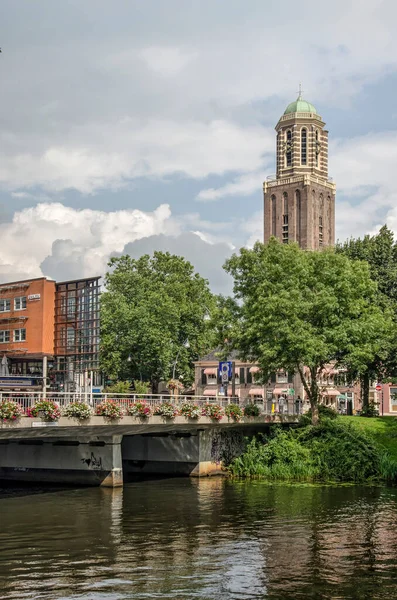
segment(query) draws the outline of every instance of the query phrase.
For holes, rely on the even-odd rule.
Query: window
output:
[[[75,345],[75,332],[74,328],[67,327],[67,349],[73,349]]]
[[[5,312],[10,311],[10,299],[1,299],[0,302],[0,312]]]
[[[319,165],[319,135],[318,130],[316,130],[315,137],[315,164],[317,168]]]
[[[26,341],[26,329],[24,328],[20,329],[15,329],[14,332],[14,342],[19,342]]]
[[[286,371],[280,370],[282,371],[278,371],[277,376],[277,383],[288,383],[288,375]]]
[[[26,296],[22,296],[24,297],[16,297],[14,300],[14,310],[21,310],[26,309]]]
[[[245,383],[245,369],[244,367],[240,367],[239,371],[240,375],[239,377],[241,385]]]
[[[271,197],[271,203],[272,217],[271,215],[272,221],[272,236],[276,236],[276,215],[277,217],[276,210],[276,197],[277,196],[273,195]]]
[[[8,330],[2,330],[4,331],[0,331],[0,343],[5,343],[10,342],[10,331]]]
[[[289,239],[288,232],[288,195],[285,191],[283,194],[283,220],[282,235],[282,239],[283,243],[288,243],[288,237]]]
[[[323,246],[323,218],[321,215],[319,218],[319,245],[320,247]]]
[[[288,167],[292,166],[292,133],[290,130],[287,132],[286,149],[286,166]]]
[[[301,165],[306,165],[307,163],[307,131],[304,127],[301,131]]]

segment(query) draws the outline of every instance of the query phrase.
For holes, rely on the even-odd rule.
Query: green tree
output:
[[[318,406],[320,395],[318,376],[328,363],[334,363],[338,366],[361,370],[381,348],[390,331],[391,321],[387,311],[382,311],[376,302],[377,286],[371,279],[367,262],[354,261],[329,249],[319,252],[304,251],[295,244],[285,245],[273,238],[267,245],[257,243],[252,250],[242,249],[239,255],[234,255],[225,263],[225,269],[234,277],[235,313],[228,338],[244,358],[259,363],[265,376],[281,368],[298,372],[311,405],[313,423],[318,422]]]
[[[145,255],[137,259],[126,256],[111,259],[105,281],[106,291],[101,298],[101,369],[113,379],[132,379],[151,382],[153,391],[157,392],[159,380],[169,379],[173,372],[187,384],[193,380],[192,362],[212,346],[211,332],[209,321],[215,302],[206,280],[194,272],[193,266],[183,258],[163,252],[155,252],[153,256]]]
[[[338,243],[336,247],[336,253],[343,254],[353,260],[364,260],[368,263],[371,277],[377,284],[378,289],[377,300],[380,307],[386,310],[391,310],[394,316],[394,321],[397,321],[397,245],[392,231],[384,225],[375,236],[366,235],[362,238],[352,238],[343,243]],[[369,393],[370,381],[376,379],[383,379],[397,376],[397,328],[393,327],[391,336],[386,340],[379,353],[375,354],[372,359],[364,368],[359,371],[352,369],[350,375],[360,379],[363,407],[364,412],[368,410],[369,404]]]

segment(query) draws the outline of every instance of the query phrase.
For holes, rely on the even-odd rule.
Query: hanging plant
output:
[[[132,403],[128,405],[127,410],[126,408],[127,415],[132,416],[138,417],[144,419],[146,419],[150,417],[152,413],[152,410],[150,405],[144,402],[135,402],[137,403]]]
[[[103,401],[97,405],[95,412],[97,416],[101,416],[110,419],[120,419],[123,417],[123,413],[121,405],[114,400],[108,399]]]
[[[80,402],[76,401],[77,402],[72,402],[67,405],[63,410],[63,416],[70,418],[74,418],[80,420],[86,420],[90,418],[92,414],[92,410],[90,406],[84,402]]]
[[[185,417],[191,419],[199,419],[202,413],[202,411],[200,407],[196,405],[188,403],[183,403],[180,408],[180,414]]]
[[[23,414],[23,409],[21,405],[14,401],[10,400],[4,400],[0,402],[0,418],[3,422],[10,421],[15,421],[19,419]]]
[[[164,403],[157,405],[154,409],[153,415],[157,416],[161,416],[165,418],[172,419],[176,417],[179,413],[179,411],[176,406],[168,402],[164,402]]]
[[[225,407],[225,414],[229,419],[233,419],[235,422],[239,422],[242,418],[243,414],[243,412],[240,406],[236,404],[230,404]]]
[[[27,409],[27,416],[32,417],[40,417],[47,421],[57,421],[61,416],[61,411],[58,405],[54,402],[50,400],[43,399],[37,401],[32,408]]]
[[[220,421],[224,415],[224,411],[223,411],[222,407],[216,404],[209,404],[211,403],[204,405],[202,409],[202,415],[210,418],[215,421]]]

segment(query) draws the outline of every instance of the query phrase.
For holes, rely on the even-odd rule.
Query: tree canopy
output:
[[[381,353],[384,342],[390,333],[392,324],[387,310],[382,310],[376,301],[377,285],[372,281],[367,263],[349,258],[330,249],[314,252],[300,249],[297,244],[282,244],[273,237],[267,245],[257,243],[252,250],[242,249],[239,255],[234,255],[225,263],[225,268],[234,278],[235,301],[233,322],[230,327],[229,338],[245,359],[258,362],[265,375],[282,368],[291,371],[298,371],[312,408],[313,420],[317,419],[319,395],[317,377],[328,363],[359,370],[371,361],[376,353]]]
[[[182,257],[156,251],[153,256],[145,255],[137,259],[126,256],[111,259],[105,281],[106,290],[101,297],[101,369],[112,378],[146,380],[151,382],[155,392],[159,381],[168,379],[174,374],[188,385],[193,379],[192,361],[212,347],[211,330],[208,322],[216,302],[209,289],[208,282],[195,272],[193,266]]]
[[[352,238],[343,243],[337,243],[336,252],[344,255],[354,260],[365,260],[368,264],[371,277],[378,285],[377,301],[379,306],[391,311],[395,322],[397,318],[397,244],[394,239],[393,232],[384,225],[375,236],[366,235],[362,238]],[[380,354],[376,353],[364,369],[359,372],[352,372],[352,376],[358,376],[361,381],[363,403],[365,410],[369,403],[369,379],[383,379],[397,376],[397,328],[394,327],[391,335],[382,348]]]

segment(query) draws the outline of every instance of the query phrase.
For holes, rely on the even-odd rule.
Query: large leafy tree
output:
[[[101,369],[113,379],[137,379],[151,382],[153,391],[157,391],[159,381],[168,379],[174,375],[188,384],[193,380],[192,362],[212,346],[210,319],[215,302],[207,281],[195,272],[193,266],[182,257],[156,251],[153,256],[145,255],[137,259],[126,256],[111,259],[105,281],[106,291],[101,298]]]
[[[366,235],[362,238],[352,238],[342,243],[337,243],[336,252],[344,255],[354,260],[364,260],[368,263],[371,277],[377,284],[377,301],[380,307],[392,311],[395,323],[397,319],[397,244],[394,239],[393,232],[384,225],[375,236]],[[370,380],[397,376],[397,327],[395,326],[390,337],[381,348],[379,353],[375,353],[371,361],[358,372],[352,368],[351,377],[358,377],[361,383],[362,397],[364,410],[369,406],[369,392]]]
[[[298,372],[312,408],[313,422],[317,422],[320,393],[318,385],[318,376],[328,363],[359,370],[363,368],[381,348],[391,329],[391,322],[388,312],[380,309],[377,302],[377,285],[371,280],[367,263],[352,260],[341,254],[337,254],[331,249],[318,252],[303,251],[295,244],[285,245],[273,238],[267,245],[257,243],[252,250],[242,249],[239,255],[233,255],[226,263],[225,268],[234,278],[235,303],[234,308],[235,315],[230,327],[228,338],[246,359],[259,363],[265,376],[281,368]]]

